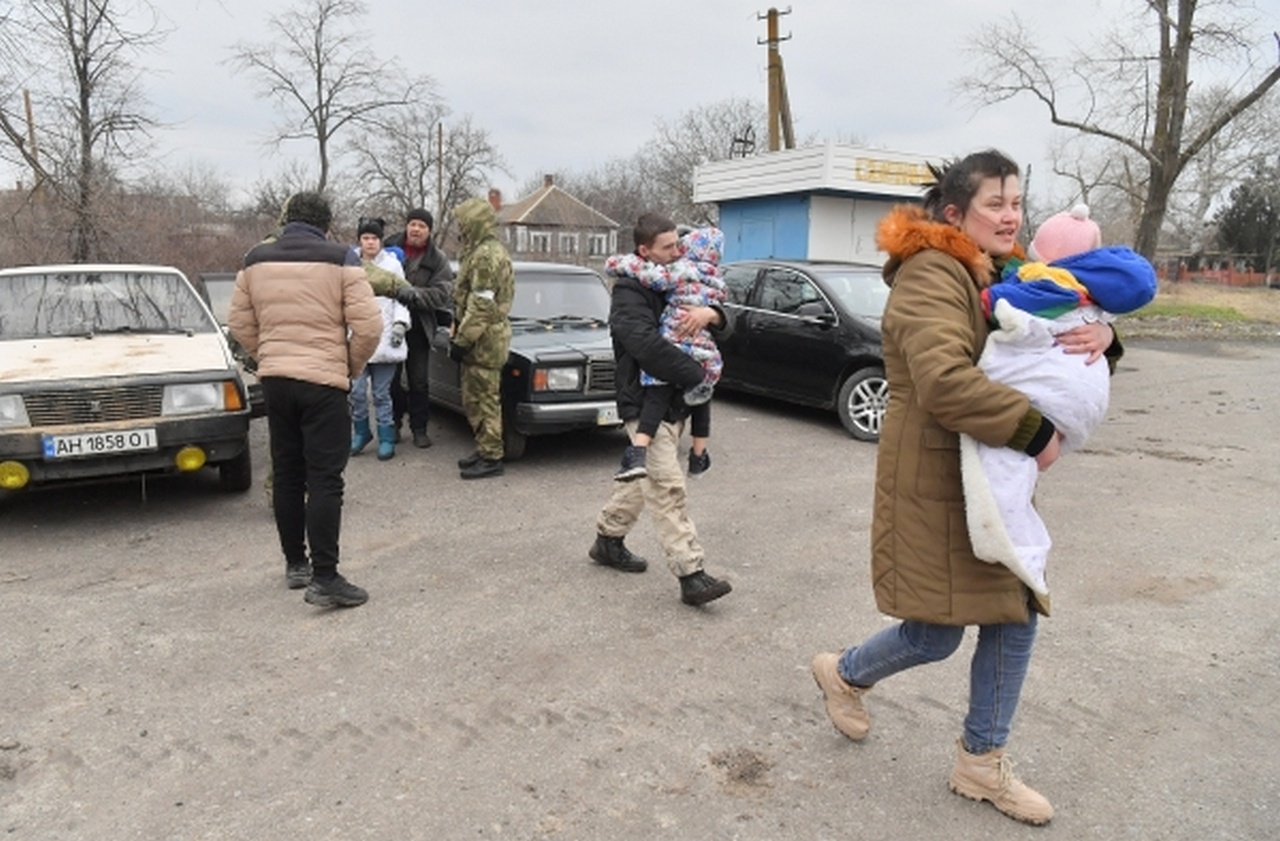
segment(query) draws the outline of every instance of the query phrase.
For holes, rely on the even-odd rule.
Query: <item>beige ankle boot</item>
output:
[[[1001,812],[1017,820],[1034,825],[1048,824],[1053,815],[1053,807],[1044,797],[1017,779],[1012,772],[1012,763],[1002,748],[980,755],[970,754],[965,748],[962,740],[957,740],[958,758],[950,778],[949,787],[953,792],[977,801],[989,801]]]
[[[847,683],[840,677],[837,667],[840,655],[836,653],[820,653],[813,658],[811,668],[814,678],[824,695],[825,706],[831,721],[838,730],[852,740],[859,741],[867,736],[870,726],[870,720],[861,697],[871,687],[861,688]]]

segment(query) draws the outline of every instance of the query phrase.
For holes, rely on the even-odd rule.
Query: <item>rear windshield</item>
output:
[[[219,330],[190,286],[179,274],[115,271],[93,272],[26,273],[0,277],[0,339],[24,339],[116,333],[205,333]]]

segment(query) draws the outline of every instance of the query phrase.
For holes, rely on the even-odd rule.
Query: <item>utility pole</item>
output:
[[[437,244],[443,242],[444,200],[444,153],[443,120],[437,126],[437,210],[435,218],[436,223],[432,231],[432,237]]]
[[[37,198],[43,197],[44,187],[44,181],[41,172],[31,100],[29,90],[23,89],[24,107],[28,131],[29,158],[33,173],[33,195]]]
[[[777,151],[781,148],[780,139],[788,150],[795,148],[795,143],[782,59],[778,50],[778,44],[783,40],[788,40],[792,37],[780,38],[778,32],[778,17],[792,12],[790,6],[783,12],[779,12],[777,8],[771,6],[766,15],[758,15],[756,19],[767,19],[767,38],[763,41],[758,40],[757,44],[768,44],[768,126],[769,130],[768,147],[770,151]]]

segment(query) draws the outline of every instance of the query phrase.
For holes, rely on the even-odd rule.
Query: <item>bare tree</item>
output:
[[[983,62],[975,74],[958,83],[983,107],[1027,94],[1042,102],[1053,124],[1102,140],[1129,153],[1143,168],[1136,181],[1142,192],[1142,207],[1135,234],[1135,250],[1149,257],[1154,254],[1175,185],[1188,167],[1226,127],[1266,95],[1280,78],[1280,61],[1270,61],[1263,67],[1250,45],[1256,42],[1254,27],[1237,3],[1223,0],[1200,7],[1198,0],[1143,0],[1143,33],[1116,32],[1090,41],[1090,48],[1059,59],[1044,53],[1045,40],[1028,31],[1015,14],[1005,24],[986,27],[974,38],[973,49]],[[1242,60],[1247,69],[1240,83],[1225,87],[1214,116],[1194,126],[1188,120],[1190,90],[1194,80],[1193,59],[1198,72],[1209,72],[1210,63]]]
[[[164,38],[153,7],[144,0],[29,0],[0,17],[0,96],[0,134],[4,158],[31,171],[39,194],[49,193],[69,216],[70,257],[77,262],[98,259],[107,254],[104,238],[111,214],[104,205],[106,195],[118,186],[117,171],[139,157],[155,124],[146,112],[147,103],[139,88],[140,72],[132,59]],[[29,125],[25,103],[15,101],[18,91],[31,92],[35,125]],[[146,20],[141,29],[126,28],[125,20]]]
[[[757,137],[767,136],[767,114],[763,105],[749,98],[730,98],[718,102],[689,109],[670,122],[660,119],[655,123],[656,135],[638,153],[637,160],[643,177],[649,182],[659,201],[659,208],[679,220],[695,224],[711,221],[715,214],[714,205],[696,205],[692,199],[694,168],[700,164],[729,158],[733,150],[733,140],[751,129]]]
[[[410,78],[395,59],[377,56],[366,32],[357,28],[367,8],[361,0],[299,0],[293,7],[268,19],[266,26],[272,38],[264,42],[241,42],[234,47],[231,65],[255,79],[261,96],[275,102],[283,118],[271,140],[277,146],[288,140],[306,140],[315,142],[320,173],[313,189],[323,192],[328,185],[336,147],[334,140],[348,129],[380,130],[389,113],[400,107],[434,98],[434,83],[428,76]]]
[[[505,163],[486,130],[475,126],[470,116],[449,122],[450,110],[441,102],[433,98],[397,112],[383,123],[380,130],[352,138],[348,146],[356,160],[356,178],[363,192],[358,202],[371,213],[380,213],[393,219],[413,207],[431,208],[437,221],[432,236],[441,242],[448,227],[451,209],[469,197],[484,194],[494,174],[507,172]]]

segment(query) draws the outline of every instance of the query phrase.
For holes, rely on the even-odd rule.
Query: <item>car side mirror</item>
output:
[[[802,304],[796,309],[795,314],[807,323],[816,325],[822,329],[828,329],[836,325],[836,316],[821,302],[814,301]]]

